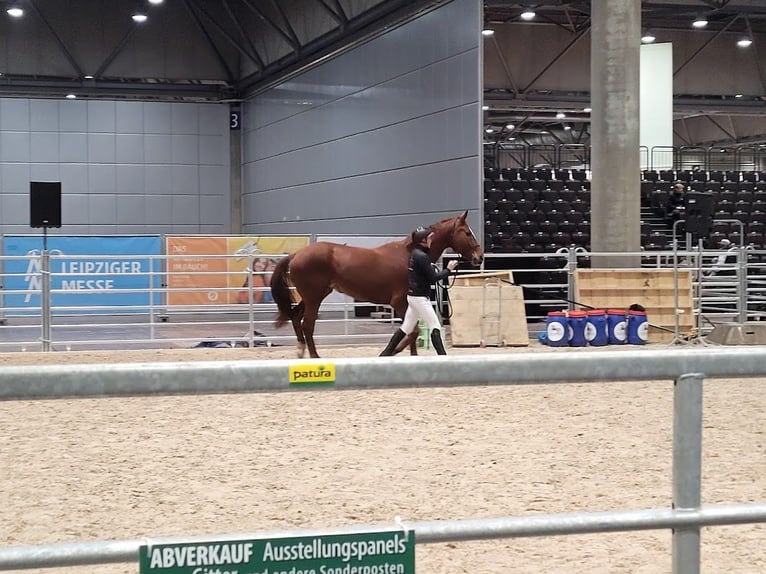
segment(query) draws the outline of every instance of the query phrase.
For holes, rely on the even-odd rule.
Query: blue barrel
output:
[[[594,346],[604,346],[608,344],[608,334],[606,314],[606,310],[587,310],[587,320],[585,328],[585,337],[589,345]]]
[[[585,311],[571,310],[568,314],[568,321],[571,335],[570,336],[569,345],[573,347],[583,347],[587,345],[587,341],[585,335],[585,329],[587,321],[587,315]]]
[[[567,346],[569,343],[569,328],[567,318],[565,313],[561,311],[548,312],[546,328],[547,345],[555,347]]]
[[[621,310],[609,309],[607,312],[607,321],[608,343],[614,345],[627,344],[627,323],[625,311]]]
[[[645,345],[648,341],[648,330],[649,326],[646,311],[636,311],[630,310],[628,317],[628,330],[627,340],[629,344],[638,345]]]

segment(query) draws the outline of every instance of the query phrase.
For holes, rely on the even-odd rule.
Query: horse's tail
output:
[[[274,325],[278,328],[282,326],[287,322],[292,319],[293,311],[293,300],[287,276],[290,262],[293,258],[294,254],[290,254],[279,261],[273,271],[271,278],[271,289],[272,297],[278,308],[279,313]]]

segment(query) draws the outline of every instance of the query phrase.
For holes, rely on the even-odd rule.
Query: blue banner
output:
[[[147,257],[153,255],[161,255],[161,236],[53,236],[48,238],[47,247],[50,258],[51,284],[51,306],[55,312],[78,312],[74,310],[62,311],[60,307],[117,307],[113,309],[93,309],[87,311],[101,313],[148,312],[150,303],[161,304],[162,268],[161,259]],[[24,257],[19,259],[6,259],[4,263],[4,308],[28,309],[29,312],[39,313],[42,286],[41,259],[43,240],[42,236],[4,236],[3,241],[3,255]]]

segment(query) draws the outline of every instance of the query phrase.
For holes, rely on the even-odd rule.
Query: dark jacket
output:
[[[682,193],[678,193],[674,191],[669,195],[668,200],[666,206],[666,216],[671,217],[677,214],[677,209],[685,207],[685,195]]]
[[[408,265],[408,295],[430,297],[431,286],[440,280],[445,278],[450,275],[450,270],[447,268],[437,271],[431,261],[427,249],[419,245],[414,247]]]

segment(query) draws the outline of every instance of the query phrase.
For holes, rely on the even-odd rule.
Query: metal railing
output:
[[[50,272],[49,297],[42,297],[42,279],[34,289],[5,289],[0,292],[0,351],[27,351],[190,347],[207,343],[225,346],[267,346],[275,344],[293,344],[294,336],[289,326],[279,331],[272,329],[277,307],[261,298],[270,288],[251,285],[216,288],[212,290],[221,301],[239,294],[243,303],[210,304],[167,303],[174,298],[199,292],[201,287],[169,287],[163,283],[151,288],[144,303],[128,305],[98,304],[100,296],[120,294],[131,297],[143,288],[109,289],[80,289],[74,297],[90,297],[88,304],[59,303],[58,295],[74,296],[71,289],[54,287],[73,277],[104,277],[96,274]],[[722,322],[760,320],[766,316],[766,253],[742,247],[733,251],[705,250],[678,251],[675,258],[682,268],[692,271],[694,284],[694,307],[700,317],[699,328],[703,334]],[[532,340],[544,329],[547,312],[575,308],[576,292],[573,277],[576,269],[590,267],[592,258],[600,255],[581,248],[564,249],[551,253],[487,253],[482,268],[474,270],[464,269],[461,273],[512,271],[514,283],[524,288],[525,308],[529,336]],[[328,299],[322,306],[317,326],[317,337],[324,344],[347,344],[349,340],[378,344],[388,339],[394,320],[388,306],[377,306],[339,296]],[[640,259],[640,268],[673,269],[674,255],[673,251],[648,251],[635,254],[608,254]],[[448,279],[437,301],[446,320],[450,317]],[[32,293],[36,298],[31,305],[21,307],[12,300]],[[204,276],[221,279],[230,274],[226,271],[206,272]],[[723,265],[717,261],[727,254],[737,260]],[[44,273],[38,270],[30,274],[30,282]],[[146,272],[147,281],[154,286],[153,272]],[[5,283],[10,275],[0,273],[0,284]],[[254,271],[254,275],[267,276],[268,271]],[[120,256],[121,261],[130,261],[130,256]],[[40,301],[48,302],[45,313]],[[10,257],[0,257],[0,265]]]
[[[706,526],[757,523],[766,523],[766,503],[707,505],[701,504],[702,418],[703,381],[705,377],[756,377],[766,375],[766,349],[677,349],[549,354],[543,362],[537,354],[491,355],[403,358],[394,362],[387,358],[335,359],[335,381],[325,389],[349,389],[431,387],[452,387],[468,385],[504,385],[536,383],[655,380],[674,380],[672,507],[591,513],[587,512],[480,519],[408,522],[406,528],[415,532],[417,544],[452,541],[666,529],[673,529],[672,570],[676,574],[700,573],[700,528]],[[274,360],[219,363],[175,363],[159,365],[72,365],[52,367],[10,367],[0,370],[0,400],[47,398],[284,391],[292,390],[287,374],[296,361]],[[0,570],[137,562],[143,539],[6,547],[0,549]],[[275,533],[261,532],[151,540],[153,544],[199,541],[256,539],[391,530],[392,525],[360,525],[349,528]]]
[[[710,146],[641,146],[638,150],[641,170],[661,169],[714,171],[712,170],[758,171],[766,168],[766,148],[743,145],[730,147]],[[493,143],[485,142],[484,159],[498,169],[505,168],[528,169],[543,167],[554,169],[569,169],[573,168],[590,170],[591,166],[591,147],[583,144],[528,144],[498,141]]]

